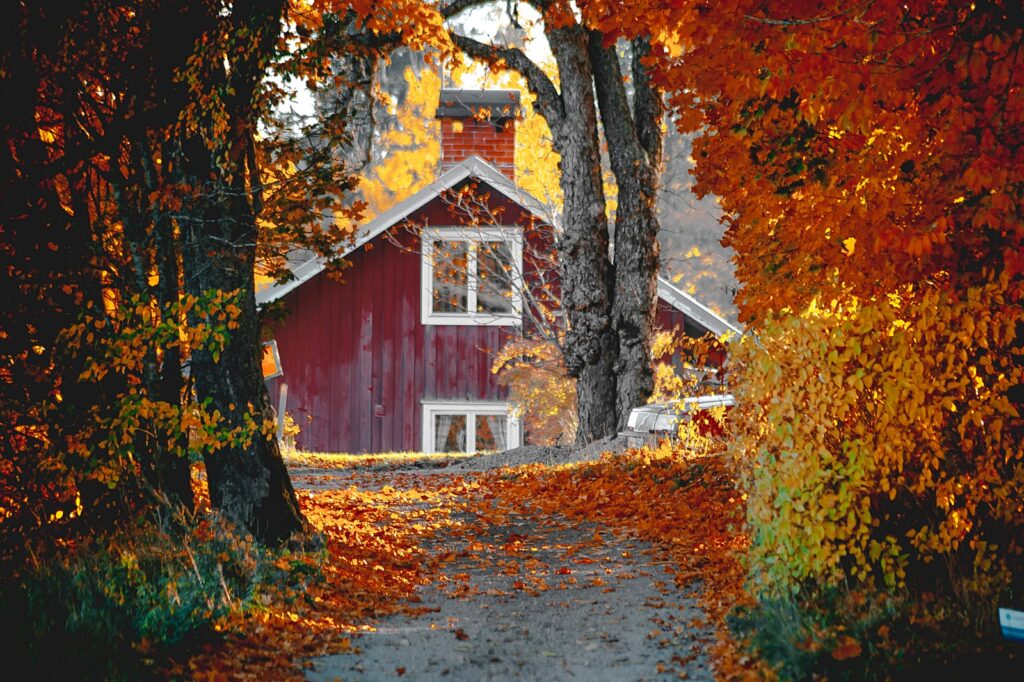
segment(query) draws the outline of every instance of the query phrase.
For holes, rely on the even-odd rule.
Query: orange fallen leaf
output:
[[[835,660],[840,661],[858,657],[862,652],[859,642],[852,637],[845,635],[839,639],[837,647],[830,654]]]

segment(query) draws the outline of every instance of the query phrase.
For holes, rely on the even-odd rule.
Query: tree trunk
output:
[[[587,52],[587,32],[580,25],[548,30],[548,37],[558,65],[563,115],[560,125],[552,126],[554,145],[561,158],[561,185],[564,196],[563,225],[558,244],[562,305],[568,324],[563,353],[568,373],[575,378],[579,413],[577,443],[586,443],[615,434],[617,425],[615,367],[618,355],[618,345],[611,319],[613,275],[608,249],[609,239],[597,131],[597,114],[592,81],[593,76]]]
[[[166,315],[178,301],[179,287],[178,245],[173,238],[171,221],[164,211],[154,210],[148,197],[159,189],[157,165],[153,161],[154,155],[141,121],[135,120],[128,124],[137,128],[136,134],[126,136],[125,146],[131,149],[132,172],[125,180],[112,183],[122,229],[125,266],[120,289],[127,293],[139,295],[156,304],[159,315]],[[151,500],[192,509],[194,502],[191,486],[186,432],[166,433],[161,430],[166,424],[157,424],[157,433],[141,429],[135,436],[135,456],[151,495]],[[150,399],[180,408],[182,404],[183,383],[180,348],[174,345],[160,350],[151,344],[143,359],[142,388]],[[150,284],[149,278],[154,269],[158,274],[157,284]]]
[[[579,422],[576,441],[583,443],[613,435],[617,426],[615,365],[617,356],[617,338],[612,327],[611,314],[613,280],[597,132],[597,113],[592,80],[593,76],[587,51],[588,33],[582,26],[572,25],[544,29],[558,65],[560,92],[537,65],[518,49],[491,45],[453,33],[453,41],[468,55],[494,64],[499,62],[523,75],[536,99],[535,106],[550,128],[555,149],[561,157],[560,183],[564,197],[562,231],[557,240],[562,306],[567,324],[567,335],[563,345],[563,356],[568,372],[576,381]],[[445,15],[450,17],[474,3],[470,1],[452,4]]]
[[[191,190],[189,205],[180,223],[183,243],[183,267],[186,291],[196,295],[211,291],[236,292],[237,328],[228,331],[226,345],[219,354],[207,346],[192,349],[190,366],[198,402],[208,410],[222,414],[222,429],[245,429],[251,437],[231,439],[215,451],[204,454],[212,505],[264,544],[277,544],[307,529],[272,429],[263,430],[263,425],[274,421],[261,369],[260,325],[255,302],[254,268],[260,201],[255,191],[259,177],[248,152],[256,127],[255,94],[263,78],[277,39],[283,8],[280,2],[252,5],[236,5],[232,19],[241,36],[257,36],[254,48],[236,56],[229,74],[216,59],[207,65],[209,82],[230,85],[224,106],[229,121],[225,139],[218,135],[215,152],[199,134],[184,140],[180,148],[184,180]],[[193,313],[193,324],[218,325],[214,315]]]
[[[225,346],[219,353],[205,346],[192,349],[190,368],[198,403],[210,412],[217,411],[222,417],[221,430],[244,429],[249,437],[231,439],[220,448],[204,454],[212,506],[264,544],[278,544],[306,528],[273,431],[264,431],[263,424],[274,419],[262,374],[260,330],[254,295],[254,271],[256,224],[243,187],[240,191],[236,180],[232,185],[220,184],[201,193],[206,204],[192,207],[188,218],[182,221],[183,259],[186,292],[197,296],[212,291],[237,292],[237,328],[229,330]],[[194,314],[189,322],[212,327],[222,323],[212,314]],[[189,162],[206,155],[203,141],[193,141],[187,154]],[[207,163],[196,164],[196,170],[213,167]],[[192,174],[194,183],[204,176]]]
[[[195,504],[191,483],[190,465],[188,455],[188,433],[184,431],[175,435],[175,443],[166,451],[161,454],[157,469],[157,478],[160,489],[171,501],[192,510]],[[159,277],[156,294],[162,311],[166,311],[178,301],[180,280],[179,245],[173,234],[173,227],[168,220],[159,220],[156,226],[156,252]],[[176,345],[165,349],[156,388],[157,400],[186,408],[181,348]]]
[[[657,181],[661,156],[661,98],[651,85],[640,59],[648,51],[645,41],[634,41],[632,58],[634,105],[631,111],[615,46],[604,46],[604,33],[593,31],[590,36],[589,48],[602,124],[607,142],[610,162],[618,188],[614,243],[614,295],[612,301],[612,322],[618,341],[618,360],[616,370],[618,428],[624,428],[631,408],[646,403],[653,391],[653,374],[651,366],[651,342],[655,321],[659,256],[657,206]]]

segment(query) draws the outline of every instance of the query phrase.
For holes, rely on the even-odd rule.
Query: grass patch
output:
[[[1018,679],[1022,651],[1019,646],[1003,641],[994,627],[984,632],[975,632],[959,617],[964,610],[931,594],[898,596],[834,587],[815,592],[771,599],[767,598],[735,610],[728,619],[729,627],[749,644],[751,649],[774,669],[780,680],[802,680],[816,678],[832,680],[908,680],[927,679],[960,680],[975,679],[980,669],[993,679]]]
[[[247,611],[258,600],[264,585],[286,579],[271,563],[271,556],[217,517],[209,515],[188,527],[168,531],[147,520],[106,534],[57,543],[31,551],[32,559],[0,580],[0,601],[4,606],[0,621],[5,661],[15,669],[32,670],[37,679],[133,680],[152,676],[162,659],[217,636],[218,623],[229,614]]]
[[[391,469],[410,467],[431,468],[443,468],[452,463],[481,456],[480,453],[432,453],[410,452],[370,453],[351,454],[347,453],[309,452],[287,449],[282,452],[286,465],[293,468],[344,469],[358,468]]]

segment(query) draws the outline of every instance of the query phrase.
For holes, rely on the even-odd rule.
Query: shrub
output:
[[[542,339],[519,339],[505,345],[499,352],[492,365],[492,372],[496,374],[499,384],[508,387],[511,401],[517,414],[525,416],[525,425],[530,444],[545,445],[574,442],[578,422],[577,413],[575,381],[568,376],[560,350],[554,342]]]
[[[250,538],[239,536],[228,523],[215,518],[202,521],[188,532],[171,535],[149,524],[51,549],[0,583],[0,600],[5,606],[2,617],[6,663],[33,672],[37,678],[137,679],[154,659],[210,630],[215,622],[230,611],[247,607],[256,596],[268,564]]]
[[[995,650],[999,641],[996,610],[999,605],[1021,605],[1024,561],[1024,453],[1021,449],[1024,421],[1010,395],[1024,380],[1020,358],[1024,311],[1006,301],[1020,300],[1004,278],[955,297],[933,291],[902,290],[882,301],[838,303],[767,321],[758,342],[743,342],[732,354],[738,366],[738,446],[745,466],[751,539],[750,582],[766,613],[787,613],[790,608],[806,611],[792,635],[798,641],[815,633],[817,615],[839,608],[826,632],[852,632],[875,620],[876,612],[850,607],[850,599],[836,594],[879,594],[886,619],[918,625],[913,650],[900,655],[906,660],[946,660],[972,649]],[[761,645],[779,651],[785,647],[762,640]],[[799,655],[786,656],[798,668]]]

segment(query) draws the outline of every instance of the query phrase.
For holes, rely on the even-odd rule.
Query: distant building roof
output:
[[[442,89],[436,114],[436,118],[472,118],[477,116],[480,111],[487,110],[490,120],[499,120],[515,118],[519,114],[520,98],[520,92],[516,90],[482,90]]]

